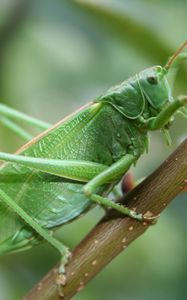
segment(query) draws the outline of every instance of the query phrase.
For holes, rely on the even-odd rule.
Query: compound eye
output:
[[[147,77],[147,81],[151,84],[156,85],[158,82],[157,77],[152,76],[148,76],[150,77]]]

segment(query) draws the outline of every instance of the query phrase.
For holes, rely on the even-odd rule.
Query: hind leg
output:
[[[0,123],[12,131],[17,135],[27,141],[31,139],[32,135],[29,133],[19,125],[15,123],[17,122],[21,122],[32,126],[37,128],[41,130],[44,130],[52,126],[48,123],[44,122],[32,117],[25,114],[9,107],[3,104],[0,104]]]
[[[17,213],[19,217],[23,219],[27,225],[28,225],[42,238],[47,241],[55,248],[60,252],[61,258],[61,263],[59,269],[59,275],[57,281],[58,286],[64,285],[66,281],[65,272],[65,265],[66,265],[71,254],[70,253],[67,246],[64,245],[59,241],[52,236],[51,233],[42,227],[41,227],[39,223],[35,221],[35,219],[30,216],[14,201],[1,189],[0,190],[0,200],[9,207],[16,213]],[[9,252],[16,250],[12,246],[12,250],[10,246],[10,245],[7,244],[3,246],[7,249],[3,250],[9,250]],[[22,245],[25,241],[22,241]],[[4,249],[0,249],[0,250],[4,251],[2,250]],[[6,248],[9,247],[8,249]],[[61,292],[61,287],[60,290]]]

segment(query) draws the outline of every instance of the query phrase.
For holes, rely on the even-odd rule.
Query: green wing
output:
[[[81,191],[82,187],[82,183],[69,180],[40,172],[12,163],[7,163],[2,166],[0,170],[0,187],[25,210],[28,214],[32,216],[44,227],[51,228],[64,223],[76,217],[90,205],[89,200],[85,198]],[[85,145],[89,143],[85,135],[86,130],[90,125],[90,123],[100,108],[100,104],[93,104],[84,108],[47,131],[24,146],[19,153],[26,156],[51,158],[52,159],[74,159],[89,160],[92,154],[87,151]],[[24,224],[21,219],[8,208],[0,203],[0,218],[1,222],[0,235],[0,243],[9,237],[14,235]]]

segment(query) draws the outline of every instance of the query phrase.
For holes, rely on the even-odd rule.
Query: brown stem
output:
[[[149,226],[146,222],[142,223],[120,215],[112,211],[109,215],[99,222],[93,230],[82,241],[73,252],[72,258],[66,268],[67,283],[63,290],[65,300],[72,299],[72,296],[84,288],[87,283],[107,264],[133,241],[146,231]],[[175,196],[187,187],[187,138],[167,160],[155,171],[139,185],[126,196],[124,201],[130,208],[134,208],[139,212],[156,215],[160,214]],[[59,299],[55,281],[57,276],[58,266],[56,266],[23,298],[26,300],[54,300]]]

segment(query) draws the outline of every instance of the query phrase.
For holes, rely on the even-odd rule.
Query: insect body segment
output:
[[[7,162],[0,167],[0,253],[13,252],[28,248],[38,243],[43,239],[48,241],[64,255],[62,262],[66,263],[69,256],[68,249],[50,235],[48,230],[53,231],[59,226],[68,222],[79,216],[94,204],[98,204],[106,208],[113,208],[125,215],[141,221],[145,219],[142,213],[133,211],[110,200],[107,196],[128,170],[135,163],[148,147],[148,131],[162,129],[167,132],[171,119],[176,112],[187,104],[187,97],[185,96],[173,99],[166,77],[169,68],[157,66],[146,69],[123,83],[111,89],[93,102],[46,131],[29,142],[14,155],[0,153],[0,160]],[[28,117],[28,121],[38,126],[47,128],[49,125]],[[16,112],[8,110],[10,118],[16,119]],[[18,113],[18,117],[27,118]],[[63,265],[60,270],[64,270]]]
[[[171,91],[168,83],[166,77],[165,78],[166,73],[165,69],[160,66],[156,66],[151,68],[146,69],[128,80],[124,82],[120,85],[113,88],[107,93],[96,100],[97,101],[111,104],[114,107],[125,116],[130,119],[136,119],[144,114],[144,116],[147,112],[147,118],[155,116],[163,107],[166,103],[172,101]]]
[[[171,102],[173,99],[171,95],[171,91],[170,87],[166,78],[166,73],[165,69],[160,66],[156,66],[154,67],[140,72],[138,79],[142,92],[142,93],[147,101],[148,101],[150,105],[152,110],[154,109],[160,111],[166,103]]]

